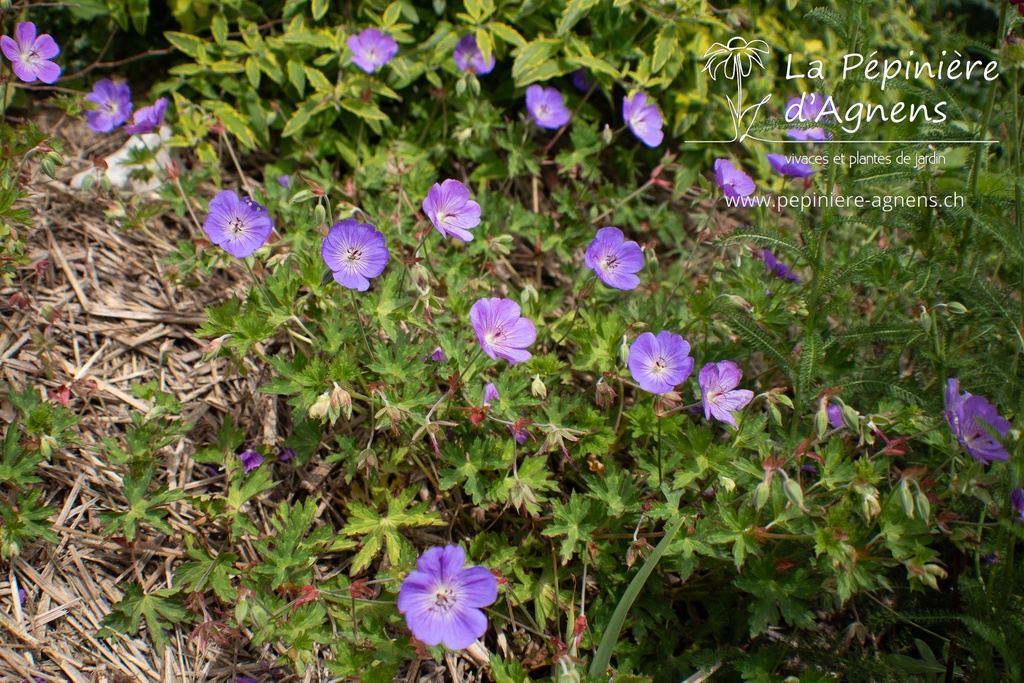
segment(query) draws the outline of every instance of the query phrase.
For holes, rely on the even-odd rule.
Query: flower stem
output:
[[[583,302],[596,281],[596,276],[591,276],[586,282],[577,297],[576,304],[573,311],[573,315],[568,329],[559,340],[555,342],[555,346],[559,346],[569,335],[574,328],[579,311],[582,306]]]
[[[349,289],[350,294],[356,319],[359,326],[366,349],[371,360],[371,362],[376,362],[367,336],[354,290]]]

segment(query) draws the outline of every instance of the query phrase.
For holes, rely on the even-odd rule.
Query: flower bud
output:
[[[329,393],[325,392],[319,396],[317,400],[310,407],[308,411],[310,417],[316,419],[322,419],[326,417],[331,407],[331,397]]]
[[[364,448],[359,454],[357,462],[357,468],[366,470],[377,469],[379,462],[375,452],[372,448]]]
[[[902,508],[908,519],[914,519],[914,498],[909,488],[907,481],[903,480],[900,487],[899,495]]]
[[[864,498],[862,506],[862,512],[865,518],[869,521],[873,519],[881,513],[881,506],[877,494],[877,490],[870,486],[871,492],[864,494]]]
[[[531,386],[531,394],[535,397],[545,399],[548,393],[546,387],[538,372],[534,377]]]
[[[829,423],[826,404],[822,402],[815,416],[815,435],[820,438],[829,431]]]
[[[352,411],[351,404],[351,395],[345,390],[335,383],[330,396],[330,400],[331,406],[334,411],[340,411],[340,413],[345,415],[346,419],[350,419]]]
[[[844,425],[853,432],[859,432],[859,415],[855,409],[848,405],[843,404],[841,412],[842,418]]]
[[[623,366],[628,366],[629,352],[629,346],[626,335],[623,335],[621,343],[619,349],[619,354],[620,360]]]
[[[758,510],[762,509],[769,499],[770,493],[770,481],[762,481],[756,487],[753,495],[755,508]]]
[[[606,123],[601,133],[603,142],[607,145],[611,144],[612,140],[613,140],[614,132],[610,126]]]
[[[326,223],[326,211],[322,204],[318,203],[314,209],[314,220],[317,227]]]
[[[783,483],[784,492],[791,503],[805,512],[803,493],[799,483],[797,480],[791,478]]]

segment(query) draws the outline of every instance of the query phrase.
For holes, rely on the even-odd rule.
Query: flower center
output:
[[[344,258],[350,265],[358,262],[361,258],[361,250],[352,246],[347,252]]]
[[[602,265],[602,269],[606,271],[614,271],[617,267],[617,257],[613,255],[608,255],[605,259]]]
[[[504,330],[501,328],[487,333],[484,337],[484,342],[489,346],[493,346],[501,340],[505,335]]]
[[[376,51],[371,49],[367,53],[367,61],[372,62],[370,63],[375,63],[379,61],[378,55]]]
[[[545,104],[539,105],[537,110],[538,118],[547,118],[550,114],[550,108]]]
[[[655,360],[650,369],[650,373],[659,377],[667,373],[668,369],[668,362],[662,355]]]
[[[443,612],[447,612],[455,607],[456,599],[454,591],[447,586],[437,588],[434,594],[434,603],[430,610],[437,609]]]
[[[245,221],[240,217],[235,217],[229,224],[229,228],[233,234],[237,235],[245,231]]]

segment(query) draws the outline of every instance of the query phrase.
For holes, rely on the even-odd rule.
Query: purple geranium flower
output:
[[[287,462],[292,460],[296,457],[297,453],[292,447],[287,447],[280,450],[277,458],[279,462]]]
[[[453,54],[453,58],[460,70],[478,75],[485,75],[491,72],[497,64],[493,52],[488,62],[484,61],[482,53],[479,49],[474,35],[469,34],[462,37],[457,44]]]
[[[628,368],[642,390],[657,394],[669,392],[688,378],[692,371],[695,361],[689,354],[690,346],[680,335],[667,331],[662,331],[656,336],[652,333],[646,332],[638,336],[629,349]]]
[[[347,219],[332,226],[322,244],[322,258],[333,273],[334,279],[344,287],[364,291],[369,288],[369,278],[375,277],[381,274],[389,260],[389,256],[385,236],[371,224],[361,224],[354,219]]]
[[[386,64],[398,51],[398,45],[394,38],[374,28],[367,28],[357,35],[349,36],[347,43],[352,53],[352,61],[366,73],[371,74],[378,68]]]
[[[968,392],[959,393],[959,383],[957,379],[949,379],[947,384],[944,415],[955,437],[971,456],[985,464],[995,461],[1005,461],[1009,459],[1009,455],[1000,442],[991,435],[986,427],[990,427],[1004,439],[1011,426],[1009,421],[999,415],[996,408],[983,397],[973,395]]]
[[[623,117],[633,134],[647,146],[652,148],[660,145],[664,138],[663,128],[663,119],[657,104],[652,101],[648,104],[648,98],[644,92],[636,92],[631,99],[627,97],[623,97]]]
[[[495,383],[488,383],[485,387],[483,397],[483,404],[485,407],[489,407],[492,400],[499,400],[500,396],[494,384]]]
[[[781,154],[767,154],[766,158],[775,172],[783,176],[803,178],[809,177],[816,172],[810,164],[797,161]]]
[[[571,81],[574,87],[580,92],[584,93],[589,92],[594,85],[594,82],[589,79],[587,71],[585,68],[580,68],[571,73]]]
[[[19,605],[23,606],[27,598],[27,591],[23,588],[19,588],[17,592],[18,594]]]
[[[165,98],[160,98],[152,105],[135,111],[132,124],[125,126],[125,131],[131,134],[142,134],[149,133],[159,128],[162,124],[169,101]]]
[[[507,425],[510,432],[514,437],[516,441],[519,445],[523,445],[529,438],[529,433],[525,427],[521,428],[517,428],[513,425]]]
[[[246,474],[250,472],[263,464],[264,460],[260,454],[254,450],[248,450],[238,455],[245,469]]]
[[[728,159],[717,159],[714,164],[716,180],[723,191],[723,196],[740,199],[740,205],[749,205],[749,201],[742,200],[753,193],[755,189],[755,184],[749,175],[738,169]]]
[[[405,615],[407,625],[417,639],[429,646],[435,646],[442,643],[451,650],[460,650],[469,647],[487,631],[487,618],[480,608],[494,604],[498,593],[497,580],[490,570],[481,566],[464,568],[465,556],[462,547],[449,545],[429,549],[418,558],[416,570],[412,571],[402,583],[397,602],[399,612]]]
[[[773,274],[776,278],[786,280],[794,283],[798,285],[802,284],[802,280],[798,276],[794,274],[788,266],[778,260],[770,250],[764,249],[760,254],[761,258],[765,263],[769,272]]]
[[[1024,520],[1024,489],[1020,488],[1015,488],[1011,493],[1010,499],[1013,507],[1020,517],[1023,522]]]
[[[430,354],[429,359],[436,362],[447,362],[448,358],[444,352],[440,347],[438,347]]]
[[[531,357],[531,353],[525,349],[536,341],[536,328],[529,319],[522,317],[520,305],[510,299],[498,298],[482,298],[473,305],[470,311],[470,320],[484,352],[492,359],[504,358],[512,364],[526,361]]]
[[[836,404],[830,404],[827,408],[827,415],[829,424],[834,430],[844,426],[844,423],[842,417],[842,407]]]
[[[273,230],[273,221],[264,207],[257,203],[250,197],[240,199],[236,193],[228,189],[217,194],[210,202],[208,215],[203,226],[204,231],[213,243],[222,247],[230,254],[238,258],[243,258],[251,255],[265,243]]]
[[[805,94],[798,98],[792,98],[787,102],[784,112],[785,120],[790,121],[808,121],[817,122],[827,100],[822,94],[813,93],[809,95]],[[804,141],[822,141],[832,137],[822,127],[807,129],[791,129],[786,132],[791,139]],[[825,120],[831,120],[831,117],[825,117]]]
[[[87,94],[85,99],[97,105],[97,109],[85,112],[86,121],[91,129],[99,133],[108,133],[125,122],[132,113],[131,91],[128,85],[124,83],[116,83],[110,79],[102,79],[95,84],[91,93]]]
[[[570,119],[570,111],[566,108],[562,94],[556,88],[545,88],[539,85],[532,85],[527,89],[526,94],[527,109],[531,118],[538,127],[549,129],[557,129],[568,123]]]
[[[290,188],[291,184],[290,176],[286,175],[281,175],[276,178],[277,183],[284,188]]]
[[[50,61],[59,54],[60,50],[53,38],[48,34],[37,35],[36,26],[31,22],[21,22],[15,28],[16,41],[8,36],[0,37],[0,49],[11,62],[15,75],[24,82],[31,83],[38,79],[47,84],[52,84],[57,81],[61,74],[61,67]]]
[[[475,201],[469,199],[470,193],[468,188],[458,180],[448,179],[432,186],[422,204],[422,208],[434,226],[444,237],[453,236],[464,241],[473,241],[473,235],[468,231],[479,225],[481,212],[480,205]]]
[[[625,290],[635,289],[641,281],[635,274],[644,267],[643,251],[635,241],[624,241],[623,231],[615,227],[605,227],[598,230],[595,238],[588,247],[585,254],[585,264],[594,271],[599,279],[609,287]]]
[[[713,414],[716,419],[737,429],[737,424],[732,414],[746,406],[753,399],[753,391],[736,389],[742,377],[742,372],[732,360],[706,364],[699,373],[698,377],[706,419],[710,420]]]

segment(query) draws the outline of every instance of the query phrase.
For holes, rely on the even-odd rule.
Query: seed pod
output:
[[[783,484],[784,492],[791,503],[799,508],[803,511],[805,511],[803,493],[799,483],[797,480],[790,478]]]
[[[753,496],[755,508],[758,510],[762,509],[769,499],[770,491],[770,483],[767,481],[762,481],[755,488]]]
[[[902,508],[909,519],[914,519],[914,498],[905,479],[901,485],[899,494]]]

